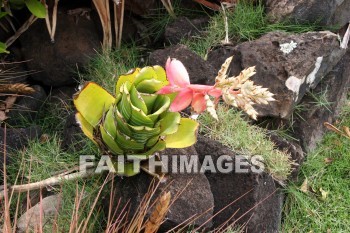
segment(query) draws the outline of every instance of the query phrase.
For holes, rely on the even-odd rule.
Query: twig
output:
[[[115,27],[116,43],[116,47],[119,48],[120,48],[121,44],[123,27],[124,16],[124,12],[125,0],[121,0],[118,2],[114,1],[114,23]]]
[[[31,15],[27,21],[17,30],[15,34],[6,41],[6,46],[8,47],[12,45],[19,37],[21,35],[28,29],[30,25],[34,23],[38,18],[33,15]]]
[[[219,11],[220,10],[220,6],[214,3],[204,0],[193,0],[196,2],[200,4],[205,6],[206,7],[215,11]]]
[[[223,4],[221,4],[222,9],[223,13],[224,20],[225,26],[225,34],[226,34],[225,38],[223,42],[224,44],[228,44],[230,43],[228,33],[229,28],[228,27],[228,19],[226,13],[225,8]]]
[[[95,6],[99,16],[103,30],[103,45],[104,49],[110,49],[112,46],[112,41],[111,24],[110,19],[109,4],[109,0],[93,0],[93,2]]]
[[[45,20],[48,32],[51,38],[52,31],[51,26],[51,25],[49,17],[49,13],[48,4],[47,6],[46,1],[44,1],[46,12]]]
[[[88,171],[83,173],[81,172],[77,172],[62,176],[51,177],[47,179],[40,181],[32,183],[25,184],[19,185],[14,185],[4,189],[4,190],[0,192],[0,200],[4,198],[6,195],[6,193],[10,191],[18,193],[28,191],[39,189],[43,187],[50,186],[52,186],[60,184],[66,181],[77,180],[75,179],[85,178],[90,176],[94,174],[93,173]]]
[[[176,18],[176,15],[175,15],[173,7],[170,0],[161,0],[162,3],[168,12],[169,14],[172,18]]]
[[[5,124],[4,128],[4,132],[3,147],[4,145],[3,152],[4,158],[3,165],[4,183],[4,191],[0,192],[3,193],[2,198],[0,198],[0,201],[3,197],[4,199],[4,206],[5,208],[4,219],[5,217],[4,222],[3,228],[4,232],[12,232],[11,225],[10,212],[9,199],[7,189],[8,185],[7,182],[6,159],[7,155],[6,146],[7,135],[6,124]]]

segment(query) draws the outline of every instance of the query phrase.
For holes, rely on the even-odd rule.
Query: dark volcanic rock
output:
[[[161,232],[164,232],[184,223],[194,216],[199,216],[191,222],[191,225],[196,226],[200,226],[203,224],[205,229],[211,227],[212,208],[214,205],[213,197],[211,193],[208,181],[203,174],[181,174],[169,173],[166,177],[165,181],[161,182],[152,200],[158,197],[161,192],[170,191],[172,199],[170,200],[175,200],[167,213],[165,222],[161,225]],[[117,179],[114,184],[114,190],[115,192],[113,210],[115,210],[117,204],[120,200],[119,208],[123,208],[129,201],[128,207],[130,210],[131,217],[139,206],[144,196],[148,191],[153,178],[149,175],[145,173],[139,173],[141,174],[125,179]],[[167,149],[161,153],[168,156],[173,155],[197,155],[194,146],[186,149]],[[109,207],[109,198],[107,198],[105,204]],[[171,157],[169,157],[170,164],[172,164]],[[178,195],[177,200],[173,199]]]
[[[7,127],[5,132],[5,128],[0,127],[0,154],[2,158],[0,160],[0,172],[3,174],[4,153],[4,145],[6,141],[6,164],[12,163],[11,162],[11,157],[10,157],[8,152],[19,150],[23,148],[27,145],[30,140],[33,140],[41,135],[41,130],[39,126],[30,126],[32,127],[24,128],[11,128]],[[3,179],[3,175],[0,175],[0,185],[2,185]],[[6,135],[6,139],[5,141],[5,137]]]
[[[177,44],[184,38],[189,38],[194,36],[198,36],[204,28],[205,27],[207,26],[208,22],[208,18],[206,17],[198,18],[194,19],[190,19],[186,17],[178,17],[171,23],[166,26],[164,35],[165,37],[165,41],[170,44]]]
[[[82,140],[86,137],[83,133],[79,125],[76,120],[74,112],[67,117],[67,118],[62,135],[62,140],[61,147],[65,150],[78,151],[82,150],[85,145],[85,140]]]
[[[30,126],[32,127],[24,128],[6,128],[6,133],[4,128],[0,128],[0,153],[2,157],[0,161],[0,172],[4,171],[3,170],[3,166],[4,158],[3,160],[4,153],[5,133],[6,135],[6,150],[7,152],[12,151],[19,150],[27,146],[28,142],[37,138],[40,137],[41,133],[41,128],[38,126]],[[7,164],[11,162],[11,158],[6,153],[6,162]],[[1,175],[0,179],[1,183],[3,178]]]
[[[32,127],[24,128],[7,128],[6,131],[6,144],[7,150],[18,150],[26,146],[28,142],[29,141],[34,139],[40,136],[41,135],[41,131],[40,127],[36,126],[30,126]],[[4,135],[5,135],[4,128],[0,128],[0,147],[1,154],[3,153]]]
[[[151,53],[149,57],[149,65],[158,65],[165,66],[166,61],[168,57],[175,58],[183,63],[187,70],[189,74],[190,79],[192,84],[207,84],[208,82],[216,77],[218,70],[214,69],[210,64],[205,61],[199,56],[193,52],[183,45],[178,45],[174,46],[171,46],[165,49],[157,50]]]
[[[280,118],[288,119],[293,111],[295,105],[300,102],[305,93],[311,88],[315,88],[323,76],[333,69],[333,68],[345,53],[345,50],[340,48],[338,39],[336,35],[330,32],[313,32],[301,34],[289,34],[281,32],[273,32],[267,34],[256,40],[243,43],[233,48],[221,48],[219,53],[214,50],[208,57],[208,61],[215,66],[215,71],[219,68],[218,64],[227,57],[234,55],[236,60],[233,61],[231,67],[231,75],[236,75],[244,68],[256,66],[257,74],[251,78],[255,83],[269,89],[275,96],[276,101],[264,106],[255,105],[260,116],[270,116]],[[280,48],[285,46],[291,48],[289,51]],[[290,47],[292,43],[296,43],[294,48]]]
[[[77,88],[73,86],[63,86],[65,87],[61,87],[53,89],[50,94],[50,103],[52,103],[65,107],[72,105],[72,98],[73,94],[77,92]]]
[[[157,8],[157,4],[156,0],[150,0],[146,1],[142,0],[129,0],[125,2],[125,9],[126,9],[138,15],[147,15],[153,8],[153,10]]]
[[[309,151],[313,150],[321,139],[326,130],[324,122],[332,123],[339,114],[340,110],[344,104],[350,85],[350,52],[348,51],[341,61],[333,69],[310,94],[306,95],[300,104],[303,110],[299,114],[300,116],[293,125],[295,137],[299,139],[305,151]]]
[[[37,113],[40,109],[46,100],[47,96],[44,90],[41,86],[37,85],[35,85],[31,87],[35,89],[35,92],[29,95],[25,95],[25,96],[19,98],[16,102],[16,107],[10,111],[7,115],[10,118],[5,121],[11,125],[16,125],[24,121],[22,120],[24,119],[29,122],[33,119],[34,119]]]
[[[22,52],[25,59],[30,61],[27,64],[29,69],[37,71],[31,78],[48,86],[60,86],[69,85],[75,83],[76,79],[75,75],[77,67],[82,67],[87,64],[89,58],[95,54],[94,50],[100,48],[100,40],[94,22],[82,16],[76,15],[68,15],[67,10],[59,8],[57,23],[57,30],[55,36],[55,43],[52,43],[46,30],[45,20],[38,20],[19,38],[22,45]]]
[[[222,210],[224,210],[214,217],[213,221],[214,227],[219,227],[228,220],[228,225],[233,223],[242,225],[246,223],[246,231],[251,233],[258,232],[278,232],[281,218],[283,196],[272,178],[267,173],[255,173],[251,172],[245,173],[237,173],[233,172],[225,174],[223,173],[214,173],[206,172],[205,174],[209,181],[211,190],[213,194],[215,204],[214,215]],[[218,142],[201,136],[195,146],[201,161],[205,155],[210,155],[213,159],[215,164],[217,164],[217,157],[223,155],[228,155],[234,160],[241,157],[234,153],[229,149]],[[247,166],[248,171],[251,165]],[[234,167],[237,165],[234,162]]]
[[[316,23],[323,25],[338,25],[342,26],[350,21],[350,17],[349,13],[350,9],[350,1],[346,0],[281,0],[265,0],[268,15],[271,20],[276,21],[292,20],[292,21],[300,23]]]

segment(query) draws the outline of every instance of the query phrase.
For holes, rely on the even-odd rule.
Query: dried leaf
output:
[[[206,104],[207,106],[207,110],[212,117],[217,120],[218,120],[218,117],[215,109],[215,105],[208,95],[205,95]]]
[[[348,127],[344,126],[343,127],[344,131],[349,138],[350,138],[350,129]]]
[[[333,161],[333,159],[331,158],[325,158],[324,161],[326,164],[331,164]]]
[[[309,189],[310,189],[308,182],[308,181],[307,177],[302,184],[300,188],[301,191],[305,193],[309,193]]]
[[[42,134],[40,137],[40,143],[42,144],[47,142],[48,140],[49,142],[50,136],[47,134]]]
[[[8,118],[5,113],[4,111],[0,111],[0,121],[3,121],[7,119]]]
[[[8,113],[13,106],[17,98],[17,96],[10,96],[6,98],[5,103],[6,107],[5,112]]]
[[[322,200],[326,200],[328,196],[329,192],[325,191],[321,188],[319,190],[321,193],[321,198]]]
[[[337,133],[341,135],[344,135],[344,133],[336,127],[328,122],[324,122],[324,125],[327,129]]]
[[[222,80],[226,79],[227,75],[228,69],[232,61],[233,57],[232,55],[231,57],[227,58],[223,64],[222,64],[221,68],[218,73],[217,77],[215,78],[216,82],[218,82]]]

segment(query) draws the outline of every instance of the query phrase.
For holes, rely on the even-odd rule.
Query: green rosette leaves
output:
[[[196,141],[196,136],[198,125],[196,121],[186,118],[182,118],[178,112],[170,112],[169,108],[172,100],[170,96],[156,94],[160,89],[168,84],[165,71],[161,66],[154,66],[152,67],[136,68],[128,73],[120,76],[116,84],[115,92],[115,96],[112,95],[97,84],[92,82],[86,83],[82,89],[74,97],[74,104],[77,110],[76,119],[81,127],[84,134],[98,145],[102,153],[110,155],[116,168],[116,172],[121,175],[128,176],[134,175],[138,173],[130,159],[146,160],[158,152],[167,148],[181,148],[193,145]],[[123,156],[125,158],[125,167],[128,172],[119,172],[122,165],[117,160],[118,156]]]

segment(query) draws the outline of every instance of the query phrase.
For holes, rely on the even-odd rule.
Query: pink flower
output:
[[[170,111],[175,112],[181,111],[187,107],[191,104],[194,111],[198,114],[206,110],[207,106],[205,98],[206,94],[212,96],[216,98],[220,97],[222,94],[221,90],[216,88],[213,86],[194,84],[190,84],[189,76],[187,71],[183,64],[179,61],[175,59],[168,58],[166,64],[166,71],[167,77],[169,84],[158,91],[158,94],[163,94],[178,93],[172,103],[170,107]]]

